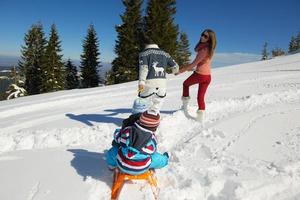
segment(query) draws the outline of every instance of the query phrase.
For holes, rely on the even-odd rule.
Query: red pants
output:
[[[199,84],[197,100],[198,102],[198,109],[201,110],[205,110],[205,103],[204,99],[207,88],[211,81],[211,75],[202,75],[195,72],[191,75],[191,76],[186,79],[183,84],[183,95],[184,97],[188,97],[189,95],[189,88],[190,86],[195,84]]]

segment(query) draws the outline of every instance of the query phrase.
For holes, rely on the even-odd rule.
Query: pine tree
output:
[[[155,41],[155,43],[159,45],[159,47],[168,52],[171,56],[175,58],[177,54],[177,48],[178,26],[174,22],[174,16],[176,13],[176,0],[163,0],[165,1],[157,0],[149,0],[148,5],[146,10],[145,23],[145,31],[150,38]]]
[[[299,50],[300,48],[300,32],[299,32],[296,39],[296,50]]]
[[[186,33],[181,33],[180,36],[178,46],[178,55],[176,56],[176,60],[179,66],[185,65],[188,64],[190,59],[191,53],[189,50],[189,43],[188,38]]]
[[[280,56],[285,54],[285,53],[282,49],[277,47],[278,48],[273,49],[272,52],[272,57],[275,57]]]
[[[142,28],[142,23],[141,8],[142,0],[123,0],[123,3],[126,9],[124,13],[121,17],[123,24],[115,27],[118,34],[118,38],[116,42],[115,51],[117,57],[113,60],[112,65],[112,69],[109,73],[108,80],[108,84],[113,84],[137,80],[138,76],[138,55],[142,48],[141,36]]]
[[[289,44],[289,48],[288,52],[290,53],[296,51],[297,49],[297,41],[295,37],[293,36],[292,35],[291,40]]]
[[[59,38],[55,24],[54,23],[51,27],[51,31],[49,40],[47,45],[45,54],[43,67],[43,71],[42,92],[49,92],[56,91],[64,89],[65,85],[65,76],[64,65],[62,59],[62,55],[60,55],[61,51],[61,43],[59,40]]]
[[[39,94],[41,92],[42,76],[42,65],[45,52],[46,39],[45,39],[42,25],[39,23],[31,26],[31,27],[27,34],[25,34],[24,41],[25,45],[21,47],[21,59],[19,62],[19,67],[21,75],[25,78],[25,88],[29,95],[35,94]]]
[[[84,39],[83,46],[83,53],[81,56],[81,66],[82,86],[83,88],[96,87],[97,87],[99,83],[98,68],[99,67],[101,67],[99,59],[99,54],[100,56],[99,49],[99,44],[95,29],[93,25],[89,25],[88,32],[86,38]]]
[[[11,69],[11,71],[9,75],[9,78],[13,80],[13,83],[17,85],[20,79],[20,77],[17,71],[15,66],[14,65]]]
[[[76,65],[75,67],[69,58],[65,66],[66,74],[66,89],[74,89],[79,87],[79,82],[77,74],[77,70]]]
[[[264,60],[268,59],[268,54],[269,56],[267,49],[268,44],[266,41],[263,46],[262,55],[262,59],[260,60]]]

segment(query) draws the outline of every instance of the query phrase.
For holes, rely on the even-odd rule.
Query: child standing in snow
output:
[[[140,117],[142,113],[148,109],[149,105],[149,104],[148,100],[141,98],[136,98],[133,104],[132,110],[132,114],[127,118],[123,120],[122,124],[122,128],[124,128],[128,126],[132,126]]]
[[[211,60],[213,56],[216,45],[216,37],[214,31],[207,29],[202,32],[200,40],[195,48],[197,55],[193,62],[187,65],[180,68],[179,72],[174,75],[177,75],[186,71],[190,71],[195,65],[196,68],[192,75],[185,80],[183,84],[183,90],[182,99],[183,103],[182,107],[186,112],[190,97],[189,96],[189,87],[195,84],[199,84],[198,91],[197,102],[198,100],[197,121],[203,121],[204,114],[205,110],[205,104],[204,97],[209,84],[211,80]]]
[[[168,159],[169,157],[167,153],[161,154],[157,152],[155,132],[160,122],[160,114],[154,115],[147,112],[149,111],[144,111],[140,116],[140,117],[133,125],[125,127],[115,131],[114,139],[112,143],[112,148],[108,152],[106,158],[107,163],[110,168],[118,167],[122,172],[129,174],[135,175],[144,173],[150,169],[155,169],[165,167],[168,163]]]
[[[159,48],[157,44],[154,43],[152,39],[144,35],[144,42],[146,45],[144,50],[139,55],[139,79],[138,86],[139,96],[142,98],[150,98],[151,104],[149,110],[157,115],[159,113],[163,103],[163,99],[166,95],[166,71],[167,67],[172,67],[172,73],[174,74],[179,71],[179,66],[171,56],[167,53]]]

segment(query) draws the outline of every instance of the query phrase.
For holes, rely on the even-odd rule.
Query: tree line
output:
[[[21,60],[18,62],[20,75],[24,80],[24,87],[29,95],[45,93],[66,89],[78,88],[81,82],[81,87],[85,88],[98,86],[99,82],[98,71],[97,67],[101,67],[99,60],[99,42],[93,25],[90,25],[88,29],[87,34],[83,42],[83,52],[81,55],[81,75],[79,80],[77,69],[70,59],[65,63],[63,62],[63,58],[60,40],[55,23],[51,27],[49,38],[47,41],[41,23],[33,24],[24,37],[24,44],[21,48]]]
[[[122,24],[115,27],[117,33],[117,37],[114,51],[116,56],[112,63],[112,68],[105,76],[105,80],[100,80],[99,75],[99,68],[101,67],[99,45],[98,38],[94,26],[90,25],[82,45],[83,51],[80,57],[80,73],[70,59],[64,64],[60,38],[55,24],[52,24],[48,40],[46,37],[41,23],[33,24],[24,37],[24,44],[21,48],[21,59],[18,65],[21,78],[24,80],[24,87],[29,95],[50,92],[67,89],[96,87],[101,83],[110,84],[114,84],[137,80],[138,78],[138,54],[143,50],[144,46],[142,39],[143,33],[153,39],[159,47],[168,52],[171,56],[175,58],[179,65],[188,64],[190,55],[187,33],[179,32],[179,26],[174,21],[174,16],[176,13],[176,0],[148,0],[146,7],[145,16],[141,16],[143,12],[142,8],[143,0],[122,0],[125,10],[121,16]]]
[[[297,36],[292,36],[288,46],[288,52],[286,53],[292,53],[298,51],[300,48],[300,31]],[[278,47],[276,47],[271,51],[272,57],[281,56],[281,55],[285,55],[286,52],[282,49]],[[263,46],[262,55],[262,56],[261,60],[265,60],[269,58],[268,45],[268,44],[266,41]]]

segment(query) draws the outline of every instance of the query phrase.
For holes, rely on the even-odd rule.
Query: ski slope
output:
[[[212,69],[212,81],[206,96],[207,110],[205,123],[202,125],[186,118],[180,109],[182,84],[189,73],[177,76],[168,75],[168,93],[162,111],[162,119],[158,134],[159,152],[169,151],[171,157],[169,166],[156,172],[160,189],[159,200],[197,200],[201,199],[210,200],[291,200],[300,199],[300,53],[270,60]],[[81,89],[31,96],[0,102],[0,200],[52,200],[56,199],[89,200],[109,199],[112,175],[105,165],[105,153],[110,147],[114,129],[121,125],[123,119],[130,115],[132,103],[137,94],[137,81],[122,84],[88,89]],[[193,86],[190,93],[192,98],[190,109],[196,111],[197,107],[196,98],[197,87]],[[130,199],[148,199],[148,196],[134,190],[129,191]]]

